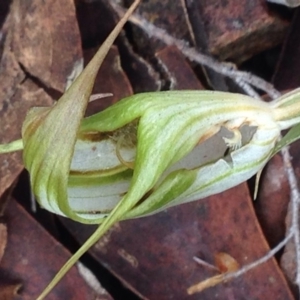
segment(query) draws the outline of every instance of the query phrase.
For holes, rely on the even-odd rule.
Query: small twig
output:
[[[219,272],[219,269],[215,266],[195,256],[193,258],[195,262],[196,262],[200,265],[212,270],[215,271]]]
[[[99,94],[94,94],[90,96],[89,102],[94,102],[92,101],[98,100],[104,98],[113,96],[113,94],[111,93],[97,93]]]
[[[239,80],[239,78],[235,78],[234,80],[236,84],[242,88],[246,93],[247,94],[250,96],[254,98],[259,99],[260,97],[256,91],[251,87],[251,85],[244,81]]]
[[[79,273],[84,280],[88,285],[90,287],[91,287],[94,292],[99,296],[107,294],[106,290],[102,287],[96,276],[92,273],[93,272],[80,262],[78,260],[77,265],[77,266]]]

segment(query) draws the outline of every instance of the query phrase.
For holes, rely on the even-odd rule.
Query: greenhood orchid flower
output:
[[[61,152],[66,150],[66,142],[70,137],[69,133],[63,136],[57,133],[51,133],[54,124],[50,121],[49,130],[42,130],[43,138],[34,136],[43,127],[32,125],[41,120],[48,120],[44,115],[56,108],[35,109],[28,116],[24,126],[24,161],[31,175],[34,191],[43,207],[55,213],[86,223],[94,224],[100,223],[117,207],[126,206],[119,220],[152,214],[171,206],[200,199],[226,190],[248,179],[262,169],[273,153],[281,131],[299,122],[298,116],[286,118],[285,100],[298,94],[293,92],[272,103],[266,103],[243,95],[208,91],[170,91],[166,92],[137,94],[124,99],[104,111],[82,120],[75,137],[71,152],[62,157]],[[56,171],[58,164],[60,173],[66,160],[66,156],[70,160],[64,180]],[[41,151],[51,158],[38,160],[36,154]],[[65,180],[65,197],[59,197],[60,187]],[[35,140],[41,140],[49,143],[44,147]],[[71,121],[65,122],[64,131]],[[57,152],[47,150],[58,147]],[[54,135],[50,142],[49,135]],[[32,145],[27,143],[33,140]]]
[[[246,180],[260,170],[269,159],[279,135],[281,126],[275,121],[271,107],[261,101],[240,95],[206,91],[170,91],[168,92],[139,94],[122,100],[115,105],[104,111],[83,120],[81,124],[70,171],[68,190],[68,204],[81,216],[87,218],[87,222],[98,222],[117,205],[126,205],[122,219],[151,214],[170,206],[199,199],[228,189]]]
[[[33,191],[42,207],[54,213],[88,224],[100,224],[96,231],[60,271],[38,299],[43,299],[60,279],[80,257],[86,251],[114,224],[121,220],[149,215],[175,205],[197,200],[229,189],[250,178],[263,168],[275,151],[299,137],[299,130],[279,143],[280,131],[300,123],[300,90],[293,91],[273,102],[267,103],[244,95],[209,91],[170,91],[139,94],[125,98],[109,108],[90,117],[84,119],[84,113],[90,97],[96,74],[113,41],[139,1],[135,1],[131,7],[82,73],[53,107],[31,109],[23,125],[22,140],[0,148],[0,152],[6,152],[24,147],[23,157],[25,167],[29,171]]]

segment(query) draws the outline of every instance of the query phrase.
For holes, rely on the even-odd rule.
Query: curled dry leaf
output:
[[[233,257],[228,254],[224,252],[220,252],[215,255],[215,263],[220,272],[223,273],[237,271],[239,268],[239,264]]]
[[[214,286],[220,283],[224,282],[224,275],[229,272],[233,272],[238,270],[239,269],[239,265],[237,261],[231,256],[228,254],[224,252],[220,252],[215,255],[215,263],[220,272],[223,273],[209,278],[200,282],[200,283],[194,285],[187,289],[187,293],[190,295],[195,294],[193,293],[201,292],[206,289]]]

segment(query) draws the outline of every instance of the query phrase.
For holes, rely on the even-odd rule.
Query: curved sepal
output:
[[[117,25],[93,58],[83,71],[64,94],[53,107],[49,108],[34,109],[30,111],[24,123],[22,130],[22,134],[24,146],[23,158],[25,166],[30,174],[33,191],[42,206],[51,211],[63,215],[65,215],[75,220],[84,222],[84,219],[74,212],[71,208],[68,201],[68,181],[71,163],[79,129],[82,120],[91,94],[96,75],[111,45],[132,12],[136,7],[139,1],[136,1]]]

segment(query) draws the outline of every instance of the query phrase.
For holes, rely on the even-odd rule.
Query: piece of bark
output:
[[[266,4],[259,0],[247,1],[231,0],[225,1],[215,0],[211,1],[201,1],[201,9],[203,11],[199,13],[203,18],[204,25],[208,39],[208,53],[215,55],[221,60],[230,60],[237,63],[241,62],[260,52],[275,46],[281,43],[288,27],[288,22],[284,21],[279,17],[268,10]],[[188,26],[186,23],[185,12],[182,2],[166,1],[148,1],[139,5],[138,12],[149,21],[153,23],[157,26],[164,29],[172,36],[181,39],[191,42]],[[149,39],[147,35],[139,30],[136,35],[137,47],[149,56],[163,47],[162,43],[154,39]]]
[[[13,33],[13,50],[17,60],[30,75],[36,78],[48,88],[53,89],[60,92],[64,92],[66,86],[67,78],[72,72],[74,65],[82,59],[81,45],[78,24],[77,26],[75,7],[72,0],[54,1],[49,0],[41,1],[37,0],[31,1],[26,1],[14,0],[12,7],[12,13],[15,21],[11,24],[14,28]]]
[[[222,1],[218,0],[210,1],[206,0],[201,2],[203,3],[203,15],[208,34],[209,44],[209,52],[214,55],[217,55],[220,60],[230,60],[239,63],[258,53],[275,46],[282,42],[288,27],[288,23],[276,15],[269,11],[266,5],[263,1],[257,0],[250,1],[244,0],[236,0]]]

